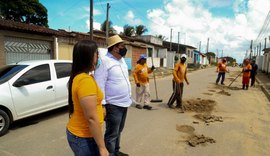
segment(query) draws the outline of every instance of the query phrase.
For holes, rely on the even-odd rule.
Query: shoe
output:
[[[226,85],[223,83],[221,83],[221,85]]]
[[[172,105],[168,104],[167,103],[168,107],[172,109],[174,107]]]
[[[128,154],[124,153],[119,151],[117,156],[130,156]]]
[[[139,109],[142,109],[143,107],[141,105],[137,104],[136,105],[135,107]]]
[[[184,113],[183,109],[182,108],[178,108],[176,111],[179,113]]]
[[[152,108],[152,107],[148,105],[144,105],[143,108],[149,110],[153,109]]]

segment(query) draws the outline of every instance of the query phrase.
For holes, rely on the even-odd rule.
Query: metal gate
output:
[[[174,67],[175,61],[175,53],[177,52],[173,51],[168,51],[167,54],[167,67],[171,69],[175,68]]]
[[[10,37],[5,37],[4,40],[5,50],[6,60],[6,64],[14,63],[16,62],[30,60],[40,60],[51,59],[51,52],[52,46],[50,42],[49,41],[45,41],[26,39],[22,38]]]

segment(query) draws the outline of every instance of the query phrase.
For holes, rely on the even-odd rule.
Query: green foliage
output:
[[[137,36],[140,36],[144,33],[148,31],[146,27],[143,25],[139,25],[135,27],[135,32]]]
[[[164,36],[160,34],[161,35],[156,35],[156,37],[157,37],[163,40],[163,41],[167,40],[166,36]]]
[[[127,36],[131,37],[130,36],[134,35],[135,31],[134,27],[127,24],[125,25],[124,25],[123,29],[124,27],[123,34],[123,35]]]
[[[109,33],[116,33],[116,31],[113,27],[112,25],[114,24],[110,21],[108,23]],[[101,29],[100,27],[101,31],[107,32],[106,31],[106,19],[101,25]]]
[[[1,15],[4,19],[11,20],[24,23],[31,23],[36,25],[48,27],[48,22],[47,9],[38,1],[40,0],[0,0],[0,17]]]

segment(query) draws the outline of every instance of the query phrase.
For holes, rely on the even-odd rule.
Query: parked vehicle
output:
[[[11,123],[14,121],[41,113],[68,105],[67,99],[68,96],[67,83],[69,79],[72,63],[71,61],[57,60],[35,60],[33,61],[25,61],[14,64],[7,65],[1,68],[0,69],[0,136],[6,134]]]

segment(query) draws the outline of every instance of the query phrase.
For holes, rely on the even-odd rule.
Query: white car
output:
[[[10,124],[14,121],[31,116],[44,112],[68,105],[68,94],[67,85],[71,71],[72,61],[56,60],[35,60],[33,61],[25,61],[14,64],[7,65],[1,68],[0,69],[0,136],[4,135],[8,130]]]

